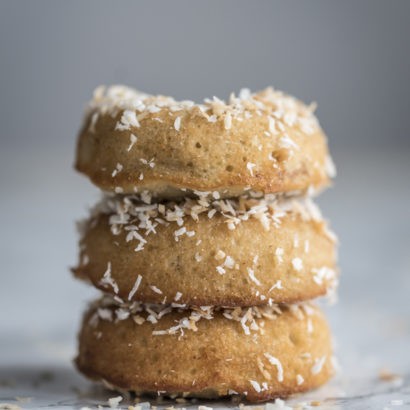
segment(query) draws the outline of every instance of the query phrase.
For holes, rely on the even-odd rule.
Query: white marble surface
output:
[[[76,373],[71,363],[75,350],[75,335],[86,301],[97,293],[70,278],[67,267],[76,262],[76,237],[72,221],[85,214],[85,204],[95,201],[96,191],[86,182],[71,171],[72,153],[61,153],[46,157],[23,151],[16,158],[2,158],[0,165],[0,186],[2,191],[0,219],[0,253],[2,264],[0,279],[0,402],[14,404],[24,408],[44,408],[78,409],[84,406],[94,408],[98,405],[107,406],[107,398],[114,395],[94,386]],[[319,402],[322,409],[358,409],[410,408],[410,192],[409,188],[410,166],[409,153],[405,151],[387,152],[369,150],[335,155],[340,172],[335,188],[324,194],[319,201],[341,239],[340,260],[342,271],[339,305],[327,308],[336,339],[337,353],[342,369],[338,376],[324,388],[292,399],[288,404]],[[384,369],[398,376],[391,381],[381,380],[378,373]],[[231,403],[206,403],[213,407],[233,407]],[[197,407],[199,403],[186,403],[177,407]],[[22,164],[33,172],[21,172]],[[126,409],[129,402],[121,402],[121,407]]]

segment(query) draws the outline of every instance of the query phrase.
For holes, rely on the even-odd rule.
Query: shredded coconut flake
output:
[[[309,334],[313,333],[313,324],[311,319],[309,317],[307,320],[307,330]]]
[[[331,157],[327,155],[326,159],[325,166],[327,174],[330,177],[328,178],[332,178],[336,177],[337,173],[336,167]]]
[[[297,384],[298,386],[303,384],[304,383],[304,379],[303,376],[302,376],[299,374],[297,374],[296,378]]]
[[[247,168],[251,175],[252,176],[254,176],[253,169],[256,165],[256,164],[249,162],[247,164]]]
[[[115,129],[121,131],[128,130],[132,127],[140,127],[140,125],[136,115],[136,111],[126,110],[123,113],[121,118],[119,122],[117,122]]]
[[[252,380],[249,380],[250,383],[256,392],[259,393],[262,391],[260,384],[256,381]]]
[[[115,280],[112,278],[111,273],[111,262],[108,262],[106,271],[105,272],[102,279],[100,280],[100,284],[104,286],[108,286],[107,285],[112,287],[115,294],[118,294],[119,290],[119,288]]]
[[[116,396],[118,397],[109,398],[108,400],[108,404],[110,408],[117,408],[119,404],[123,399],[123,397],[121,396]]]
[[[234,260],[231,256],[228,255],[225,260],[224,262],[224,266],[230,269],[233,269],[235,265],[235,261]]]
[[[130,136],[130,144],[127,149],[128,153],[129,152],[137,141],[137,136],[131,133]]]
[[[293,407],[287,406],[285,401],[284,401],[280,399],[275,399],[274,403],[267,403],[265,406],[265,410],[293,410]]]
[[[227,130],[231,129],[232,125],[232,117],[230,113],[228,112],[225,117],[224,120],[224,126],[226,130]]]
[[[142,280],[142,276],[140,275],[138,275],[138,276],[133,287],[130,292],[128,296],[128,300],[131,300],[137,291],[139,287]]]
[[[276,122],[274,118],[273,117],[269,117],[268,119],[269,131],[270,133],[275,134],[277,133],[275,124]]]
[[[278,247],[277,249],[276,247],[275,255],[277,259],[279,264],[283,262],[283,258],[284,252],[283,248]]]
[[[294,236],[293,242],[293,246],[294,248],[298,248],[299,246],[299,237],[297,233]]]
[[[314,364],[311,368],[311,372],[314,376],[315,375],[321,372],[326,360],[326,356],[322,356],[324,357],[317,358],[315,359]]]
[[[255,277],[254,270],[250,268],[248,268],[247,267],[248,275],[253,282],[258,286],[262,285],[261,284],[261,282]]]
[[[163,292],[157,287],[153,285],[150,286],[150,287],[153,291],[154,292],[158,294],[162,294]]]
[[[123,170],[123,165],[119,163],[117,163],[115,168],[112,173],[112,177],[114,177],[120,172]]]
[[[277,282],[271,286],[271,287],[268,292],[270,292],[275,289],[283,289],[282,283],[281,280],[277,280]]]
[[[216,269],[217,272],[222,275],[226,273],[226,270],[221,266],[217,266]]]
[[[225,258],[226,254],[222,250],[218,250],[218,251],[215,255],[215,259],[217,260],[221,260]]]
[[[90,123],[88,130],[91,133],[95,133],[95,127],[97,123],[99,115],[99,113],[98,112],[94,112],[91,116]]]
[[[268,353],[265,353],[264,355],[268,360],[270,364],[276,366],[277,368],[277,378],[279,382],[283,382],[284,378],[283,366],[282,365],[280,361],[275,357]]]
[[[279,145],[281,148],[290,149],[292,148],[299,149],[299,146],[287,135],[285,135],[281,137],[279,141]]]
[[[174,127],[176,131],[179,131],[180,130],[181,122],[181,117],[177,117],[174,122]]]
[[[299,258],[293,258],[292,261],[292,265],[295,270],[299,272],[303,269],[303,263],[301,259]]]
[[[313,268],[312,271],[313,275],[314,273],[313,279],[318,285],[322,285],[324,281],[334,281],[336,278],[336,272],[332,269],[328,267],[324,266],[320,268]]]

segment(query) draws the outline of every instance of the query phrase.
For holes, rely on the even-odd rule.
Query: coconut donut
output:
[[[331,338],[328,326],[320,309],[309,304],[280,307],[276,306],[259,308],[220,308],[204,307],[192,310],[160,305],[146,305],[136,302],[129,306],[113,304],[103,300],[93,305],[85,315],[79,338],[79,351],[76,363],[79,370],[92,379],[103,382],[110,388],[158,395],[211,398],[233,395],[241,396],[252,402],[263,401],[318,387],[327,381],[333,373]]]
[[[170,97],[148,95],[124,86],[97,87],[86,112],[83,126],[79,134],[75,167],[90,178],[92,182],[103,190],[120,193],[133,193],[145,190],[158,197],[167,198],[186,196],[195,191],[215,191],[224,197],[238,196],[250,190],[268,193],[300,191],[325,187],[334,171],[328,152],[326,138],[313,113],[314,105],[307,106],[287,94],[269,88],[255,94],[243,89],[237,97],[232,94],[228,103],[216,98],[197,105],[191,101],[176,101]]]
[[[259,198],[217,199],[203,197],[199,200],[187,198],[177,203],[173,202],[144,204],[138,196],[117,196],[105,196],[93,211],[91,217],[82,226],[79,264],[74,270],[76,275],[91,282],[94,286],[126,301],[136,300],[149,303],[176,303],[194,306],[208,305],[225,306],[246,306],[270,303],[288,303],[306,300],[325,294],[335,289],[337,283],[335,238],[322,218],[318,209],[309,199],[282,198],[274,196]]]

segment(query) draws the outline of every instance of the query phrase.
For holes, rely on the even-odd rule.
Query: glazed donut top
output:
[[[78,139],[76,169],[85,174],[103,190],[119,193],[132,193],[147,189],[155,197],[169,198],[189,195],[190,191],[217,191],[222,197],[237,196],[251,190],[267,193],[299,191],[326,186],[335,172],[328,152],[326,138],[314,114],[315,104],[307,106],[289,95],[269,88],[253,94],[245,88],[236,97],[233,93],[227,103],[215,97],[205,100],[203,104],[196,104],[191,101],[177,101],[170,97],[148,95],[124,86],[112,86],[107,88],[102,86],[96,89],[86,111],[84,123]]]

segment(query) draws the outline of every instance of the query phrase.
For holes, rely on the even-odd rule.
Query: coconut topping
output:
[[[171,97],[150,95],[122,85],[115,85],[110,87],[100,86],[94,92],[93,98],[88,105],[86,115],[90,117],[89,132],[95,132],[97,122],[101,115],[108,115],[115,117],[121,113],[120,119],[115,126],[115,130],[124,131],[140,127],[140,122],[150,115],[153,120],[163,121],[158,117],[158,113],[167,112],[171,115],[175,115],[174,120],[174,127],[176,131],[180,130],[181,118],[178,114],[182,111],[193,112],[197,115],[203,116],[209,123],[221,122],[225,130],[230,130],[234,119],[240,122],[255,116],[266,116],[267,122],[265,134],[269,136],[285,132],[287,127],[297,127],[300,132],[309,135],[315,132],[319,126],[318,121],[314,114],[315,104],[307,106],[295,98],[280,91],[275,90],[271,87],[256,93],[252,93],[247,89],[241,90],[237,97],[233,92],[227,102],[215,97],[211,99],[205,99],[201,105],[188,100],[177,101]],[[298,147],[285,133],[282,145],[293,148]],[[329,172],[332,172],[332,168],[329,164]]]
[[[111,275],[111,262],[108,262],[106,271],[105,272],[103,275],[102,279],[100,280],[100,284],[103,286],[108,286],[112,287],[113,290],[116,295],[119,291],[119,288],[117,284]]]
[[[138,276],[133,287],[130,292],[128,296],[128,300],[131,300],[137,291],[139,287],[142,280],[142,276],[140,275],[138,275]]]
[[[296,257],[292,259],[292,265],[295,271],[301,271],[303,268],[303,263],[301,259]]]
[[[98,301],[96,313],[90,319],[90,324],[96,326],[99,320],[112,321],[116,322],[130,318],[136,323],[140,325],[147,321],[157,325],[153,331],[153,335],[168,335],[179,334],[183,336],[185,331],[189,330],[193,331],[197,331],[197,323],[201,320],[212,320],[216,313],[221,314],[225,319],[238,322],[246,335],[250,335],[254,332],[263,332],[264,322],[267,320],[275,320],[284,310],[290,309],[293,314],[296,310],[299,312],[296,316],[299,321],[315,313],[313,309],[307,310],[304,307],[305,304],[287,305],[281,306],[274,304],[255,307],[220,307],[210,306],[190,307],[176,303],[166,304],[148,304],[136,301],[134,302],[124,302],[118,296],[114,297],[106,295]],[[180,313],[180,317],[173,326],[166,328],[162,326],[161,319],[172,312]],[[280,363],[272,356],[267,353],[265,355],[271,365],[275,365],[278,369],[278,381],[283,380],[283,370]],[[175,298],[177,301],[181,297],[177,294]]]
[[[322,356],[324,357],[317,358],[315,359],[314,364],[311,368],[311,372],[314,376],[315,375],[321,372],[323,367],[326,360],[326,356]]]
[[[283,367],[280,361],[275,357],[268,353],[264,353],[265,357],[268,359],[269,363],[277,367],[277,379],[279,382],[283,382],[284,378],[283,371]]]
[[[184,198],[179,202],[151,203],[151,196],[146,192],[132,195],[118,195],[106,194],[92,211],[92,216],[101,213],[108,214],[112,235],[118,235],[123,232],[126,236],[126,241],[135,243],[135,251],[142,251],[150,236],[156,233],[158,225],[175,224],[174,236],[175,242],[185,237],[189,238],[195,236],[195,231],[188,231],[184,225],[187,218],[197,222],[201,214],[206,215],[210,218],[217,214],[222,217],[228,229],[233,230],[242,222],[252,218],[257,219],[265,230],[273,228],[279,228],[283,217],[290,213],[298,214],[305,220],[323,221],[319,210],[309,198],[287,198],[276,195],[267,195],[261,198],[254,198],[247,196],[231,199],[214,199],[211,193],[195,192],[198,198]],[[234,261],[221,250],[215,256],[216,260],[226,261],[220,264],[222,269],[234,267]],[[279,263],[283,262],[283,249],[277,247],[275,254]],[[292,261],[296,270],[300,267],[299,261]],[[316,276],[321,277],[322,272]],[[330,230],[326,229],[325,233]]]
[[[128,153],[129,152],[137,141],[137,136],[131,133],[130,136],[130,144],[127,149]]]

